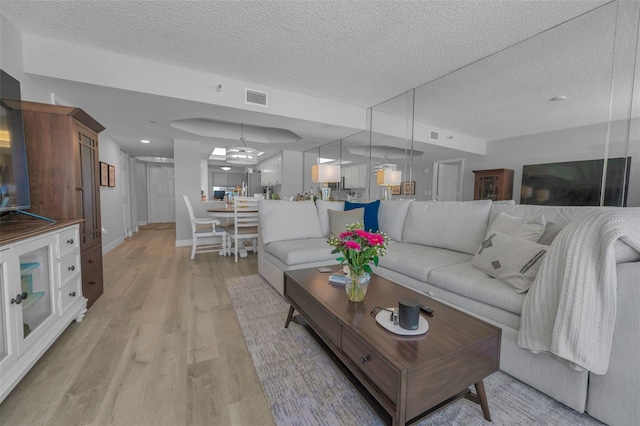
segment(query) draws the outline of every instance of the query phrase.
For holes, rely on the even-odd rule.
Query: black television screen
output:
[[[21,102],[20,82],[0,69],[0,201],[0,211],[23,210],[30,208],[30,199],[24,130]]]
[[[523,166],[521,194],[521,204],[581,206],[600,206],[604,159],[590,160],[530,165]],[[608,158],[604,196],[604,206],[626,206],[631,163],[631,157],[623,158]]]
[[[223,200],[225,195],[225,191],[223,190],[214,190],[213,193],[213,199],[216,200]]]

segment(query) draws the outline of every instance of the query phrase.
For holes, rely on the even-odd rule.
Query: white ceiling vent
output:
[[[439,139],[439,132],[431,130],[430,133],[430,139],[436,141],[440,140]]]
[[[248,104],[261,106],[266,107],[268,106],[267,101],[267,93],[258,91],[251,89],[245,88],[245,103]]]

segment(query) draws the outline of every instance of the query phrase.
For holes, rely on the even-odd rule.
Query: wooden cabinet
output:
[[[81,109],[72,107],[27,102],[23,102],[23,109],[31,199],[31,212],[39,215],[58,220],[69,219],[84,219],[79,235],[82,264],[82,281],[83,293],[89,296],[89,308],[103,292],[103,280],[101,254],[101,231],[98,148],[98,134],[105,128]]]
[[[502,200],[512,200],[514,170],[509,169],[491,169],[489,170],[473,170],[475,176],[474,185],[474,200],[481,200],[490,199],[495,201]]]
[[[81,321],[86,313],[86,300],[83,296],[80,283],[81,275],[79,233],[78,221],[65,223],[47,224],[32,236],[22,223],[15,226],[3,224],[3,233],[0,245],[0,369],[2,373],[0,384],[0,401],[2,401],[73,320]]]

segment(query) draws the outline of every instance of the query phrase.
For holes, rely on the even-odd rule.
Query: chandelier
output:
[[[253,148],[247,147],[243,133],[243,125],[241,122],[241,135],[239,141],[241,141],[226,149],[225,161],[230,164],[247,165],[253,165],[258,163],[259,151]]]

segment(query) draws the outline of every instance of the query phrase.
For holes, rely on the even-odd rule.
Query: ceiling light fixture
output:
[[[550,101],[555,102],[565,101],[567,98],[568,97],[563,95],[561,96],[557,96],[550,99]]]
[[[225,171],[227,171],[231,170],[231,167],[227,166],[221,166],[221,169]]]
[[[148,140],[142,139],[140,142],[143,143],[148,144],[151,142]]]
[[[241,122],[241,131],[240,142],[232,146],[226,148],[226,162],[231,164],[246,165],[250,165],[257,164],[259,154],[258,150],[251,148],[247,146],[243,134],[243,125]]]

